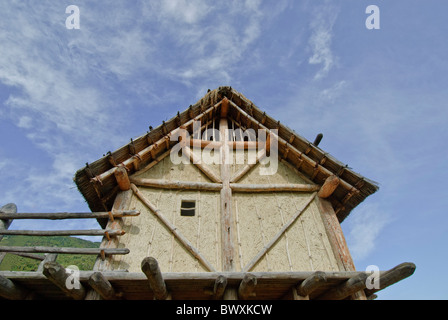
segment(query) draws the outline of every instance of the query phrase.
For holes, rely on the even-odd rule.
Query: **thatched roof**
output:
[[[278,129],[279,142],[278,147],[279,156],[316,184],[322,185],[329,176],[336,174],[342,181],[329,199],[336,211],[339,221],[343,221],[355,207],[367,197],[378,190],[377,184],[355,172],[315,145],[265,113],[240,93],[230,87],[221,87],[208,92],[204,97],[181,113],[126,145],[96,161],[87,165],[76,172],[74,180],[79,190],[86,200],[92,212],[98,211],[111,210],[115,196],[119,189],[114,175],[110,174],[116,165],[124,163],[131,174],[140,168],[154,161],[169,150],[177,142],[170,142],[169,133],[190,121],[204,112],[210,110],[206,115],[207,121],[219,114],[219,107],[214,108],[225,96],[230,101],[227,115],[243,127],[257,129],[261,128]]]

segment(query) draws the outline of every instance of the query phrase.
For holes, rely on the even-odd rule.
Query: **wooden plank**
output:
[[[174,189],[189,190],[212,191],[220,191],[222,187],[222,183],[211,183],[197,182],[177,181],[173,181],[158,179],[153,179],[139,178],[131,177],[131,182],[138,186],[152,187],[164,189]]]
[[[144,197],[135,185],[131,183],[131,188],[136,196],[143,202],[143,204],[147,206],[151,211],[158,219],[179,241],[207,270],[211,271],[215,271],[214,267],[210,263],[189,241],[188,239],[184,237],[180,231],[170,222],[165,218],[158,208],[154,205],[147,199]]]
[[[75,279],[75,283],[72,284],[72,286],[67,286],[67,283],[71,283],[72,279],[69,279],[70,275],[66,272],[66,269],[56,262],[46,262],[44,265],[43,272],[42,272],[45,276],[49,280],[68,296],[76,300],[83,300],[86,294],[86,290],[82,284],[80,283],[79,279]]]
[[[12,235],[35,236],[76,236],[74,235],[81,236],[104,236],[106,232],[110,236],[120,236],[126,233],[122,230],[110,230],[97,229],[93,230],[8,230],[0,231],[0,235]]]
[[[230,187],[233,192],[269,192],[273,191],[278,192],[313,192],[319,190],[319,186],[308,184],[244,184],[230,183]]]
[[[123,255],[129,253],[129,249],[125,248],[107,248],[103,249],[99,248],[82,248],[60,247],[31,246],[27,247],[23,246],[0,246],[0,252],[13,252],[30,253],[46,253],[69,254],[75,254],[96,255],[100,255],[103,250],[105,255]]]
[[[234,264],[234,238],[232,206],[232,191],[230,187],[230,155],[228,145],[227,143],[223,143],[221,150],[221,178],[223,185],[220,194],[221,216],[221,237],[222,259],[222,271],[233,271],[235,267]],[[222,118],[219,124],[220,140],[225,142],[229,140],[227,118]]]
[[[271,240],[244,268],[243,271],[247,272],[251,270],[258,262],[272,247],[280,238],[284,233],[299,217],[307,208],[314,199],[316,198],[317,192],[314,192],[313,194],[306,202],[294,215],[281,229]]]
[[[146,257],[141,264],[141,269],[148,279],[152,290],[156,299],[159,300],[166,300],[168,297],[168,292],[160,269],[158,263],[156,259],[151,257]]]
[[[9,300],[24,300],[29,295],[29,291],[5,277],[0,275],[0,297],[2,297]]]
[[[84,212],[80,213],[72,212],[60,212],[58,213],[0,213],[0,219],[48,219],[52,220],[75,219],[89,219],[93,218],[98,219],[109,218],[111,213],[109,212]],[[128,210],[124,211],[120,210],[113,210],[111,215],[115,218],[119,218],[131,216],[137,216],[141,213],[136,210]]]

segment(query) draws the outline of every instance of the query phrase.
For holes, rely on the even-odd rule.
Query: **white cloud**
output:
[[[309,40],[309,44],[312,54],[308,61],[311,65],[321,65],[321,69],[316,73],[314,79],[317,80],[325,77],[335,64],[335,58],[331,48],[333,34],[332,29],[338,15],[338,10],[332,5],[325,4],[316,8],[313,17],[310,27],[312,33]]]

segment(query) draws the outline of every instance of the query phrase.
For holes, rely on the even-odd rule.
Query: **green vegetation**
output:
[[[67,236],[51,237],[21,236],[5,236],[0,242],[0,246],[45,246],[89,248],[98,248],[100,243]],[[0,271],[4,270],[17,271],[36,271],[41,260],[32,259],[11,254],[6,254],[3,260],[0,264]],[[59,254],[56,261],[65,267],[72,265],[76,265],[81,270],[92,270],[96,257],[92,255],[79,255]]]

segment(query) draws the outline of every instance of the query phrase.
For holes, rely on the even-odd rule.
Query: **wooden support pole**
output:
[[[317,298],[319,300],[342,300],[355,293],[366,288],[366,281],[368,276],[364,273],[361,273],[345,281],[338,286],[329,290],[322,295]]]
[[[20,286],[9,279],[0,275],[0,297],[2,297],[9,300],[22,300],[26,299],[29,294],[29,291]]]
[[[129,190],[130,188],[130,181],[128,176],[126,167],[122,166],[118,166],[114,173],[114,175],[117,181],[119,188],[123,191]]]
[[[8,230],[0,231],[0,235],[12,235],[35,236],[93,236],[104,236],[106,232],[111,236],[120,236],[125,234],[125,231],[121,230],[107,230],[99,229],[97,230]]]
[[[238,295],[239,299],[246,300],[250,298],[256,297],[255,288],[257,284],[257,279],[254,275],[250,274],[246,274],[241,282],[239,287],[238,290]]]
[[[228,101],[227,97],[224,97],[223,101],[222,99],[221,108],[220,117],[222,118],[226,118],[228,113],[229,107],[229,99]]]
[[[113,300],[117,299],[117,295],[113,287],[109,281],[105,278],[101,272],[94,272],[89,278],[88,282],[91,287],[105,300]]]
[[[234,271],[234,231],[232,209],[232,191],[230,187],[230,152],[227,143],[223,143],[221,150],[221,178],[223,185],[220,193],[221,215],[221,237],[222,259],[222,271]],[[226,118],[221,118],[219,125],[220,136],[220,140],[224,142],[229,141],[228,123]]]
[[[12,222],[12,218],[4,217],[10,214],[16,214],[17,212],[17,206],[12,203],[8,203],[10,204],[5,205],[0,208],[0,231],[2,231],[7,230]],[[4,236],[0,234],[0,241],[3,237]],[[1,216],[3,213],[3,217]]]
[[[82,248],[60,247],[56,247],[34,246],[27,247],[19,246],[0,246],[0,252],[9,252],[16,253],[14,252],[33,253],[46,253],[69,254],[99,255],[103,252],[106,256],[109,255],[124,255],[129,253],[129,249],[125,248],[108,248],[104,249],[98,248]]]
[[[416,265],[413,263],[405,262],[387,271],[381,273],[379,280],[379,289],[366,289],[365,292],[366,296],[369,297],[373,295],[380,290],[382,290],[387,287],[396,283],[412,275],[416,269]]]
[[[301,284],[296,287],[297,293],[299,296],[303,297],[307,297],[311,294],[317,289],[323,285],[327,284],[327,278],[325,273],[323,272],[317,271],[312,275],[305,279]]]
[[[109,219],[111,212],[95,212],[71,213],[67,212],[53,213],[0,213],[0,219],[48,219],[52,220],[75,219],[93,219],[91,218],[100,219]],[[111,215],[115,218],[119,218],[131,216],[137,216],[141,213],[136,210],[113,210]]]
[[[152,257],[147,257],[142,261],[141,268],[148,279],[156,300],[166,300],[168,297],[168,292],[161,272],[158,263],[156,259]]]
[[[41,262],[38,267],[37,272],[42,274],[45,263],[50,262],[55,262],[57,259],[58,255],[56,254],[51,254],[47,253],[49,254],[45,254],[45,258]]]
[[[67,295],[71,297],[76,300],[83,300],[86,294],[86,291],[84,287],[79,281],[79,279],[74,279],[70,279],[71,275],[66,272],[66,269],[56,262],[46,262],[43,269],[43,273],[47,278],[49,280],[63,291]],[[66,284],[71,284],[70,287]]]
[[[340,180],[337,176],[333,175],[332,175],[327,178],[322,186],[319,191],[318,196],[321,198],[326,198],[330,197],[339,185],[340,184]]]
[[[138,186],[152,187],[164,189],[174,189],[189,190],[212,191],[220,191],[222,187],[222,183],[212,183],[196,182],[174,181],[163,180],[159,179],[154,179],[138,178],[130,177],[131,182]]]
[[[311,192],[318,191],[319,187],[315,185],[307,184],[240,184],[230,183],[230,187],[233,192],[273,192],[271,191],[280,192]]]

